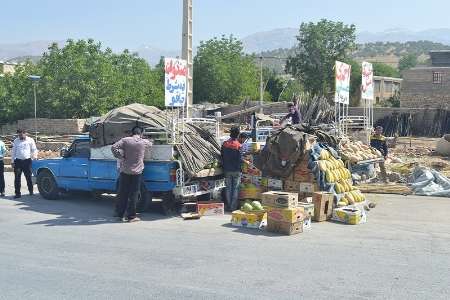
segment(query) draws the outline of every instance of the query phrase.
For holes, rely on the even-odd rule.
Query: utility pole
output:
[[[262,113],[263,113],[263,104],[264,90],[263,73],[263,58],[264,57],[260,56],[260,94],[259,105],[260,107],[259,112]]]
[[[183,0],[183,15],[182,38],[182,59],[187,60],[187,70],[188,68],[187,77],[187,87],[186,110],[186,117],[191,117],[191,109],[193,102],[193,57],[192,30],[193,20],[192,16],[193,8],[193,0]]]

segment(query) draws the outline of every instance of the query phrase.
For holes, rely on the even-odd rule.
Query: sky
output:
[[[36,0],[0,0],[0,44],[47,40],[60,41],[69,38],[93,38],[116,50],[133,49],[145,45],[171,50],[181,49],[182,0]],[[315,21],[324,18],[356,24],[358,31],[378,32],[393,28],[403,28],[413,30],[421,30],[433,28],[450,28],[450,19],[447,15],[450,10],[450,0],[382,0],[372,1],[348,0],[193,0],[194,28],[194,43],[224,34],[233,34],[240,38],[256,32],[288,27],[298,28],[301,22]]]

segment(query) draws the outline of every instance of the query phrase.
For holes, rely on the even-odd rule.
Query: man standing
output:
[[[238,197],[239,187],[241,180],[241,166],[243,162],[241,148],[241,144],[238,140],[239,135],[240,131],[238,127],[232,127],[230,131],[230,139],[224,142],[221,149],[222,161],[223,170],[225,174],[226,188],[226,195],[228,207],[232,212],[237,209],[239,205]]]
[[[6,147],[3,141],[0,140],[0,193],[1,197],[4,197],[5,195],[5,188],[4,169],[4,157],[6,154]]]
[[[370,143],[371,146],[381,152],[384,158],[384,160],[386,160],[388,155],[388,150],[385,137],[383,135],[383,127],[379,126],[378,125],[375,129],[375,133],[371,136]],[[385,161],[379,163],[382,179],[385,182],[387,182],[387,177],[385,165]]]
[[[12,156],[13,165],[15,176],[15,198],[21,198],[21,178],[22,172],[24,173],[27,183],[29,194],[33,196],[33,185],[31,176],[32,172],[31,171],[32,159],[36,159],[38,152],[35,142],[32,138],[27,136],[27,132],[23,129],[17,130],[18,137],[13,141]]]
[[[116,209],[117,216],[123,220],[128,220],[128,222],[135,222],[140,220],[136,214],[136,203],[138,199],[142,177],[142,173],[144,169],[144,157],[146,150],[150,148],[152,145],[151,141],[142,138],[142,129],[136,126],[132,130],[132,136],[123,138],[113,145],[111,149],[114,156],[117,158],[122,160],[120,164],[119,193],[119,200]],[[125,213],[128,215],[125,217]]]

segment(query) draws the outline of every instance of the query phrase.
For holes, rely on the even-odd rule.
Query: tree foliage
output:
[[[52,44],[37,64],[27,63],[18,67],[14,75],[0,79],[0,85],[3,91],[0,95],[3,110],[0,110],[0,122],[7,122],[23,118],[30,117],[34,114],[31,103],[33,103],[33,93],[32,84],[28,78],[30,74],[40,75],[41,79],[37,85],[38,117],[59,118],[83,118],[102,114],[113,108],[135,102],[159,106],[163,105],[163,82],[160,78],[158,70],[151,69],[147,62],[126,50],[119,54],[115,54],[108,48],[103,50],[101,44],[90,39],[77,41],[69,40],[63,48],[59,48],[57,44]]]
[[[232,36],[219,38],[214,38],[205,42],[201,42],[194,60],[194,83],[193,90],[195,103],[206,102],[218,103],[220,102],[237,103],[246,98],[251,98],[255,99],[259,98],[259,71],[253,61],[253,57],[248,55],[244,54],[242,44],[239,40]]]
[[[399,68],[400,72],[410,69],[414,67],[418,64],[418,57],[415,55],[410,53],[402,57],[399,61]]]
[[[302,23],[297,37],[298,43],[295,55],[288,58],[286,67],[286,71],[298,78],[303,85],[306,91],[313,94],[324,95],[329,94],[334,88],[334,73],[333,68],[336,60],[344,61],[355,47],[355,25],[346,25],[341,22],[336,22],[323,19],[317,23]]]
[[[374,76],[393,77],[396,78],[400,77],[400,73],[399,72],[396,68],[386,64],[377,62],[374,62],[372,63],[373,67]]]

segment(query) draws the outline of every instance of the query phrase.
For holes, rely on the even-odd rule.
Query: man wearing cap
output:
[[[388,150],[385,136],[381,133],[383,133],[383,127],[379,126],[378,125],[375,129],[375,133],[371,136],[370,143],[371,146],[381,152],[384,158],[384,160],[386,160],[388,155]],[[384,161],[379,163],[381,172],[382,180],[387,183],[387,177],[385,165]]]
[[[152,146],[152,142],[142,137],[143,129],[137,126],[132,129],[132,136],[123,138],[113,145],[111,149],[112,152],[115,157],[122,160],[120,164],[119,193],[119,201],[116,208],[116,216],[124,221],[133,222],[141,220],[136,216],[136,204],[140,190],[140,187],[142,179],[142,173],[144,169],[144,158],[146,150]]]
[[[18,137],[14,140],[12,150],[12,157],[13,165],[15,176],[15,198],[21,198],[21,176],[24,172],[28,188],[29,194],[33,196],[33,185],[32,181],[31,174],[32,159],[37,159],[38,150],[37,150],[35,142],[32,138],[27,136],[27,132],[23,129],[17,130]]]
[[[232,211],[237,209],[239,205],[238,192],[239,194],[239,187],[241,180],[241,167],[243,162],[242,151],[242,146],[239,140],[240,133],[240,129],[237,127],[232,127],[230,130],[230,139],[224,142],[221,149],[222,163],[223,170],[225,174],[226,188],[226,196],[228,209]]]

